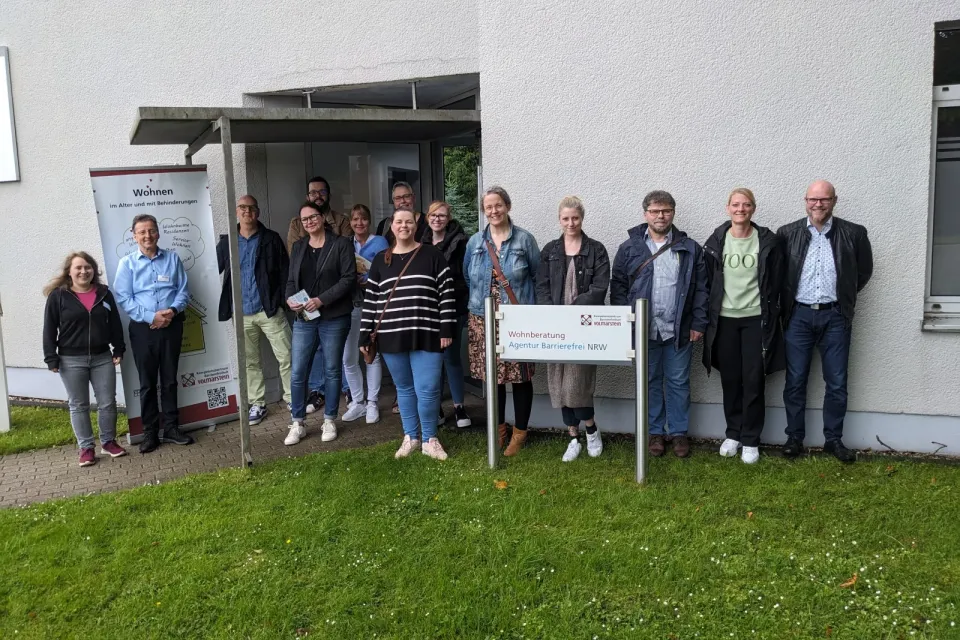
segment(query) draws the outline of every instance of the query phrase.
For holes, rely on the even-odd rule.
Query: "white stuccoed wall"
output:
[[[835,182],[840,200],[835,214],[868,226],[875,255],[875,276],[859,299],[850,367],[850,411],[960,415],[960,335],[921,333],[928,194],[934,22],[960,18],[960,2],[880,2],[705,3],[688,0],[588,3],[570,0],[540,0],[520,3],[498,0],[481,3],[480,52],[485,184],[501,183],[512,193],[515,221],[535,233],[541,244],[559,234],[555,206],[563,194],[579,194],[587,203],[586,232],[605,243],[612,257],[629,227],[642,222],[640,199],[655,187],[671,191],[678,201],[677,225],[701,243],[725,217],[726,196],[734,186],[752,187],[760,203],[755,221],[774,228],[804,215],[802,198],[808,182],[821,177]],[[721,401],[719,376],[705,377],[697,348],[692,384],[695,403]],[[598,395],[632,396],[632,377],[622,369],[603,369]],[[810,407],[821,407],[823,388],[818,363],[811,375]],[[770,377],[766,401],[782,406],[783,373]]]
[[[4,304],[4,338],[8,367],[43,367],[41,341],[43,298],[40,292],[70,250],[83,249],[102,257],[87,168],[182,162],[182,147],[130,147],[129,134],[138,106],[242,106],[244,93],[312,86],[388,81],[406,78],[477,72],[474,0],[431,0],[412,2],[306,2],[287,0],[265,3],[230,1],[204,4],[182,0],[130,4],[119,0],[101,0],[73,5],[44,2],[0,2],[0,43],[9,47],[22,182],[0,185],[0,235],[6,248],[0,252],[0,291]],[[209,164],[216,229],[225,230],[227,211],[223,192],[220,148],[201,151],[194,161]],[[242,146],[234,149],[238,194],[246,191],[245,166]],[[51,386],[60,386],[51,374]]]

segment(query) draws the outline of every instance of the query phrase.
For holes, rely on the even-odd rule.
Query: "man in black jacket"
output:
[[[238,237],[243,314],[249,419],[251,425],[259,424],[266,415],[265,388],[260,357],[260,339],[262,334],[266,337],[279,364],[279,370],[285,401],[290,404],[291,358],[291,330],[283,309],[285,300],[284,289],[288,274],[289,258],[281,236],[260,223],[258,203],[252,195],[245,195],[238,200],[236,211],[238,222]],[[226,270],[220,302],[218,317],[221,322],[232,318],[232,286],[229,265],[229,244],[225,234],[216,247],[220,273]]]
[[[807,217],[784,226],[777,230],[783,244],[786,262],[785,276],[781,295],[786,359],[786,378],[783,397],[787,415],[787,440],[783,455],[793,458],[803,453],[807,384],[814,347],[819,349],[826,389],[823,404],[823,422],[825,450],[844,462],[855,462],[856,454],[844,446],[841,439],[847,404],[847,373],[852,324],[858,292],[866,285],[872,275],[873,263],[871,247],[865,227],[832,216],[837,200],[834,186],[825,180],[810,184],[805,197]]]

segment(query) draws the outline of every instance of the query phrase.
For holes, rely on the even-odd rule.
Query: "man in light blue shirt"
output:
[[[189,301],[186,272],[178,255],[173,251],[158,248],[159,232],[157,221],[152,215],[140,214],[133,219],[132,232],[139,248],[121,259],[112,285],[116,300],[130,318],[129,335],[140,384],[139,392],[143,438],[139,448],[145,454],[155,450],[162,441],[186,446],[194,440],[180,431],[177,396],[178,382],[177,373],[183,334],[184,313]],[[156,389],[160,381],[160,402],[162,406],[163,436],[159,434],[161,418]]]

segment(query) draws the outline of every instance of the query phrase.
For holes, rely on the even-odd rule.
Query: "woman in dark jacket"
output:
[[[96,463],[93,432],[89,411],[89,387],[93,386],[97,402],[101,454],[116,457],[126,455],[126,451],[116,442],[116,367],[122,359],[125,349],[123,330],[113,294],[100,282],[98,266],[95,260],[86,252],[76,252],[66,256],[61,273],[43,290],[47,298],[44,317],[43,336],[44,360],[50,370],[60,375],[67,393],[72,427],[78,442],[80,466],[90,466]]]
[[[289,308],[298,315],[293,325],[291,387],[291,424],[284,444],[295,445],[306,435],[304,424],[306,414],[307,380],[318,343],[321,342],[325,375],[325,399],[324,420],[321,431],[321,440],[328,443],[338,436],[334,421],[337,417],[341,384],[343,351],[350,330],[353,307],[353,294],[356,287],[356,262],[352,240],[335,234],[324,222],[322,210],[313,202],[305,202],[300,209],[300,219],[308,235],[293,244],[285,293]]]
[[[722,456],[733,457],[742,444],[742,460],[749,464],[759,460],[759,443],[764,424],[765,405],[764,388],[767,374],[784,368],[779,303],[783,264],[782,249],[775,232],[751,222],[757,204],[750,189],[738,188],[732,191],[728,199],[727,212],[731,219],[718,227],[703,247],[709,278],[709,320],[703,353],[703,363],[709,373],[714,364],[720,372],[726,421],[726,438],[719,449]]]
[[[577,196],[569,196],[562,199],[559,205],[559,220],[562,231],[561,237],[548,243],[541,252],[536,284],[537,305],[604,305],[610,278],[610,263],[605,247],[599,242],[591,239],[581,230],[586,208]],[[596,384],[596,365],[581,364],[549,363],[548,368],[548,386],[553,407],[560,408],[571,439],[561,461],[570,462],[577,458],[583,448],[578,439],[580,421],[585,422],[587,450],[591,457],[598,457],[602,451],[602,440],[594,419],[594,396]]]
[[[450,205],[443,201],[434,201],[428,209],[427,218],[430,232],[423,234],[422,244],[435,246],[443,255],[450,268],[453,281],[457,322],[454,331],[452,344],[444,350],[444,365],[454,405],[456,425],[461,428],[471,427],[472,423],[464,408],[465,389],[463,368],[461,355],[463,330],[467,321],[469,291],[463,272],[463,264],[466,246],[468,239],[460,223],[452,218]],[[444,418],[441,406],[440,419],[442,424]]]

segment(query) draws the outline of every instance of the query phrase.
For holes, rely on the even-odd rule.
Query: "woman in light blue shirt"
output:
[[[368,270],[375,256],[388,248],[388,242],[384,237],[370,234],[371,224],[371,214],[369,208],[361,203],[352,208],[350,223],[354,233],[352,240],[357,259],[357,276],[358,286],[351,318],[351,326],[344,351],[343,360],[344,372],[352,400],[342,418],[346,422],[354,421],[365,415],[367,424],[375,424],[379,419],[378,398],[382,376],[382,365],[379,353],[371,364],[366,365],[366,377],[367,389],[364,395],[364,380],[359,361],[359,341],[361,310]]]

